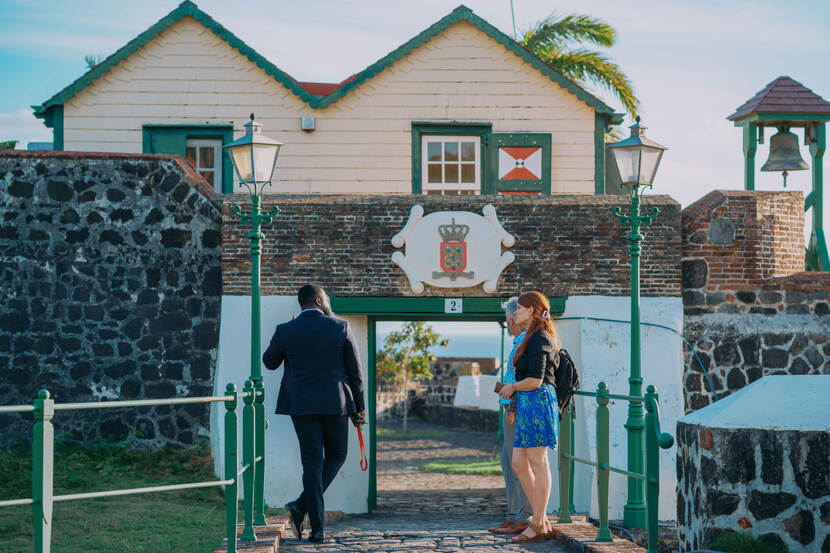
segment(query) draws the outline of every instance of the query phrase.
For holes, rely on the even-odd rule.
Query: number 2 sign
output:
[[[463,308],[462,299],[458,298],[454,299],[445,298],[445,313],[452,314],[459,314],[463,313]]]

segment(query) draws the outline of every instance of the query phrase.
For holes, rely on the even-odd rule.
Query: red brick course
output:
[[[729,191],[713,191],[682,211],[683,260],[704,259],[708,267],[708,279],[704,289],[708,291],[752,290],[771,285],[770,279],[785,277],[804,271],[804,241],[803,237],[804,219],[803,195],[799,192]],[[711,239],[712,225],[717,219],[734,225],[734,240],[730,243],[715,244]]]

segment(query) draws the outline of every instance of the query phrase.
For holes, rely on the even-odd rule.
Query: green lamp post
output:
[[[651,187],[663,153],[666,148],[645,137],[645,128],[639,124],[641,118],[637,117],[629,138],[609,145],[614,157],[621,179],[621,184],[629,191],[631,199],[631,215],[622,215],[619,207],[612,208],[612,212],[624,226],[630,226],[630,232],[627,236],[630,246],[631,270],[631,326],[629,396],[642,397],[640,309],[640,287],[639,276],[641,243],[644,238],[640,231],[641,224],[648,226],[659,213],[658,208],[652,208],[649,215],[640,215],[640,202],[643,190]],[[625,425],[628,435],[628,471],[640,474],[644,473],[644,417],[643,402],[631,400],[629,404],[628,417]],[[624,509],[624,525],[631,528],[643,528],[646,524],[646,510],[643,481],[628,477],[628,499]]]
[[[260,459],[255,465],[252,481],[246,483],[246,490],[252,491],[255,514],[253,524],[265,526],[264,505],[265,428],[264,407],[264,387],[262,381],[261,340],[260,261],[262,232],[261,224],[268,224],[281,211],[274,205],[268,213],[261,213],[260,194],[265,186],[271,184],[279,151],[283,144],[262,134],[262,126],[253,119],[255,114],[251,113],[250,120],[245,126],[244,136],[225,146],[230,156],[239,183],[247,188],[252,202],[252,212],[244,215],[239,205],[234,205],[232,211],[242,222],[251,224],[251,231],[248,235],[251,246],[251,316],[250,379],[253,385],[255,414],[253,427],[254,435],[254,456]],[[250,470],[245,472],[244,479],[249,480]]]

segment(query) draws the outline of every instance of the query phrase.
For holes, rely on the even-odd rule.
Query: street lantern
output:
[[[637,116],[635,125],[631,126],[631,137],[609,145],[617,165],[623,186],[629,188],[631,203],[631,215],[623,215],[621,207],[614,207],[611,211],[623,225],[631,228],[626,238],[629,242],[629,251],[631,263],[631,321],[630,354],[629,399],[628,418],[625,425],[628,439],[628,470],[632,473],[642,474],[644,470],[644,412],[642,399],[633,399],[643,397],[641,363],[640,284],[640,257],[642,249],[641,243],[644,237],[640,230],[641,224],[648,226],[659,213],[657,207],[652,207],[648,215],[640,215],[640,205],[642,190],[651,187],[663,153],[666,148],[646,138],[645,129]],[[646,507],[643,481],[629,476],[627,501],[623,513],[624,526],[643,529],[646,525]]]
[[[250,240],[251,266],[251,322],[250,379],[246,384],[246,390],[250,395],[245,398],[246,405],[243,414],[244,420],[243,461],[252,469],[246,471],[243,477],[245,522],[242,534],[242,540],[256,540],[253,526],[266,525],[264,513],[265,425],[264,405],[265,389],[262,380],[261,334],[260,260],[263,235],[261,228],[263,224],[269,224],[281,211],[274,204],[266,214],[262,212],[260,194],[265,185],[270,185],[279,151],[283,144],[262,134],[262,126],[253,119],[255,114],[251,113],[249,122],[245,124],[245,136],[225,146],[231,160],[240,183],[248,189],[251,199],[251,214],[245,214],[240,205],[232,205],[232,211],[242,223],[251,225]]]
[[[621,184],[628,187],[651,186],[663,153],[666,148],[646,138],[645,133],[646,127],[640,125],[640,117],[638,116],[635,124],[630,127],[631,131],[630,137],[618,142],[609,145],[614,157],[621,179]]]
[[[235,171],[240,183],[250,189],[253,184],[253,193],[257,193],[259,185],[263,186],[270,183],[274,172],[279,151],[283,144],[262,134],[262,125],[254,120],[254,114],[251,113],[249,122],[245,124],[245,135],[237,140],[225,146],[230,156]]]

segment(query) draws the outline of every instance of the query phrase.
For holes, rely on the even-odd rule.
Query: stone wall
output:
[[[700,363],[687,346],[685,353],[684,395],[687,413],[705,406],[714,400],[713,390],[721,398],[766,375],[793,374],[830,374],[830,273],[804,273],[803,198],[799,192],[715,191],[683,210],[682,225],[682,276],[685,334],[698,354]]]
[[[309,282],[318,283],[334,296],[412,296],[406,276],[390,259],[395,250],[390,239],[403,228],[413,204],[422,204],[426,213],[447,210],[481,211],[486,204],[493,204],[504,228],[516,237],[516,261],[505,269],[499,286],[501,290],[537,289],[550,296],[596,295],[626,296],[630,293],[627,234],[609,210],[616,205],[627,209],[627,197],[570,194],[546,196],[330,196],[270,195],[264,202],[264,211],[277,204],[283,211],[263,232],[268,245],[262,256],[262,294],[267,295],[293,295],[300,286]],[[680,206],[668,196],[647,196],[644,210],[656,205],[662,213],[646,231],[646,246],[642,261],[642,291],[645,296],[676,297],[680,295]],[[230,203],[243,201],[242,197],[229,196],[223,209],[223,293],[248,295],[250,275],[248,230],[231,212]],[[481,286],[453,291],[457,296],[488,296]],[[445,296],[447,290],[428,287],[424,296]]]
[[[221,289],[219,204],[211,187],[178,156],[8,151],[0,153],[0,346],[0,404],[29,404],[40,387],[49,389],[57,403],[211,395],[216,357]],[[54,419],[56,432],[77,439],[119,439],[128,436],[145,445],[187,445],[208,436],[208,406],[194,405],[180,408],[163,407],[91,411],[59,411]],[[0,446],[32,436],[31,415],[0,415]]]
[[[804,553],[825,553],[830,550],[830,436],[826,431],[807,432],[776,430],[711,428],[680,422],[677,428],[678,497],[677,512],[680,551],[708,548],[719,533],[726,531],[748,531],[764,541]]]

